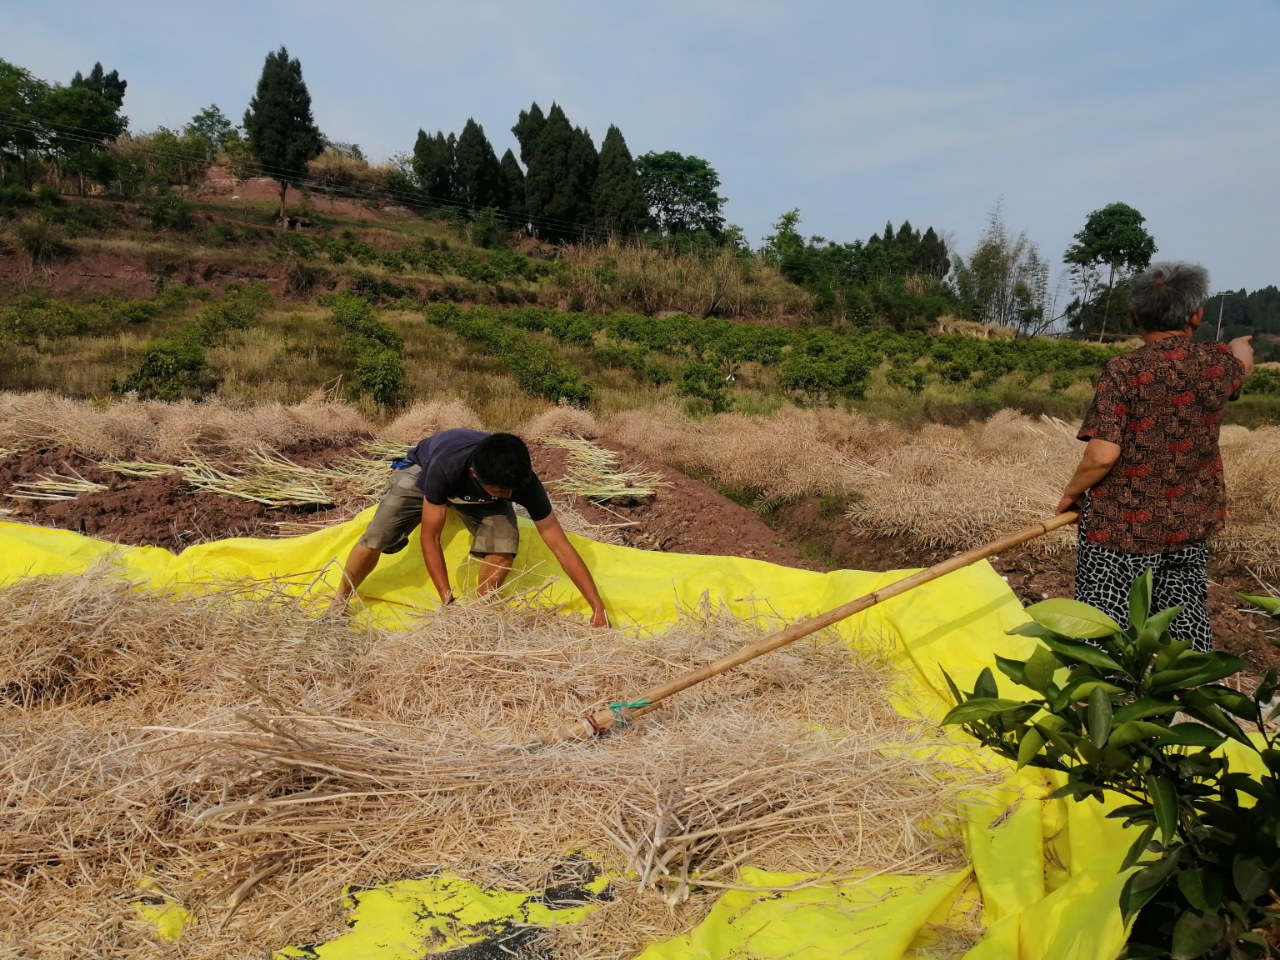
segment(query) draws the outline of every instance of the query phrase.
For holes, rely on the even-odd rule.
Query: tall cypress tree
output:
[[[611,125],[602,144],[599,156],[598,172],[593,193],[594,220],[597,227],[611,233],[625,235],[639,233],[653,226],[635,162],[620,131],[615,125]]]
[[[520,158],[526,169],[529,168],[533,154],[534,144],[545,125],[546,119],[539,105],[534,101],[529,111],[520,111],[517,123],[512,127],[512,132],[516,137],[520,147]]]
[[[455,201],[455,140],[452,134],[447,137],[440,131],[433,135],[428,135],[420,129],[416,140],[411,163],[420,188],[430,201],[446,204]]]
[[[541,127],[528,145],[525,182],[528,213],[536,234],[554,242],[561,242],[580,237],[592,221],[592,190],[598,157],[588,134],[571,126],[562,108],[553,103]],[[514,130],[517,136],[529,135],[531,114],[522,114],[522,122]],[[527,154],[522,143],[522,156]]]
[[[280,186],[280,218],[285,216],[285,200],[288,186],[299,181],[305,173],[308,162],[323,152],[322,137],[312,117],[310,96],[302,77],[300,61],[290,58],[283,45],[278,52],[267,54],[255,94],[244,116],[243,124],[252,154]]]
[[[455,198],[475,211],[488,207],[501,206],[501,179],[499,162],[481,126],[469,117],[457,141],[455,155]]]
[[[127,82],[119,77],[117,69],[105,74],[101,62],[96,62],[87,79],[77,70],[69,86],[76,88],[85,88],[93,91],[118,109],[122,108]]]
[[[525,175],[511,150],[507,149],[500,161],[500,194],[499,207],[509,213],[515,222],[519,223],[522,229],[527,222],[528,213],[525,195]]]

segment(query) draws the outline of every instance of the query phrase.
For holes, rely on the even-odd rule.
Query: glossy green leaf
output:
[[[1010,659],[996,654],[995,659],[997,668],[1008,678],[1021,685],[1025,685],[1025,673],[1026,665],[1025,661]]]
[[[998,696],[998,687],[995,681],[994,676],[990,668],[984,668],[980,673],[975,682],[974,691],[974,696],[980,698],[994,698]]]
[[[1043,642],[1052,650],[1068,661],[1086,664],[1110,672],[1123,672],[1120,664],[1104,651],[1091,644],[1062,639],[1046,638]]]
[[[1139,635],[1139,648],[1145,652],[1155,648],[1158,642],[1162,638],[1172,622],[1183,612],[1184,607],[1176,606],[1156,613],[1149,616]]]
[[[1082,639],[1097,639],[1121,632],[1122,628],[1106,614],[1086,604],[1066,598],[1051,598],[1032,605],[1026,611],[1036,622],[1066,637]]]
[[[1167,738],[1169,734],[1168,726],[1147,721],[1128,721],[1114,726],[1106,745],[1113,748],[1123,747],[1139,740]]]
[[[1156,828],[1155,824],[1147,824],[1138,837],[1131,845],[1129,850],[1120,867],[1121,872],[1133,866],[1147,852],[1155,833]]]
[[[1238,597],[1243,600],[1260,608],[1273,617],[1280,618],[1280,597],[1275,596],[1257,595],[1252,595],[1241,593],[1237,593]]]
[[[1031,637],[1041,639],[1058,636],[1055,632],[1033,621],[1019,625],[1006,631],[1006,635],[1017,635]]]
[[[1106,743],[1111,729],[1113,714],[1109,695],[1106,690],[1101,687],[1096,687],[1091,693],[1087,712],[1090,740],[1094,746],[1100,748]]]
[[[1163,886],[1178,864],[1184,847],[1177,847],[1163,858],[1142,868],[1127,880],[1122,891],[1120,901],[1122,913],[1126,920],[1135,915]]]
[[[953,700],[958,704],[964,702],[965,698],[954,681],[946,671],[942,670],[943,677],[952,695]]]
[[[942,720],[943,725],[965,724],[983,721],[1002,713],[1026,706],[1024,702],[999,698],[983,697],[975,697],[953,708]]]
[[[1178,872],[1177,881],[1180,889],[1187,902],[1203,913],[1211,914],[1216,912],[1221,902],[1222,889],[1221,878],[1214,872],[1197,867]]]
[[[1150,775],[1145,780],[1148,794],[1151,798],[1161,841],[1168,846],[1174,838],[1178,814],[1177,801],[1177,788],[1173,781],[1166,777]]]
[[[1152,598],[1152,583],[1153,577],[1150,567],[1137,577],[1130,588],[1128,608],[1130,622],[1133,627],[1140,630],[1146,624]]]
[[[1235,886],[1241,897],[1246,901],[1252,901],[1267,891],[1270,886],[1270,878],[1262,860],[1258,857],[1239,854],[1233,859],[1232,873]]]
[[[1184,659],[1186,666],[1178,666],[1156,672],[1149,679],[1149,691],[1154,694],[1182,687],[1195,687],[1210,683],[1234,675],[1247,667],[1248,663],[1241,658],[1222,653],[1188,655]],[[1193,655],[1196,659],[1190,660]]]
[[[1174,701],[1149,697],[1144,697],[1115,711],[1115,722],[1119,723],[1156,716],[1169,715],[1177,712],[1181,707]]]
[[[1017,765],[1019,769],[1031,762],[1038,754],[1045,744],[1045,737],[1034,725],[1026,729],[1020,742],[1017,755]]]
[[[1194,910],[1188,910],[1179,917],[1173,928],[1170,958],[1174,960],[1193,960],[1204,955],[1219,942],[1223,935],[1224,924],[1222,918],[1214,914],[1206,915]]]
[[[1096,690],[1101,690],[1109,696],[1124,693],[1124,689],[1116,685],[1103,680],[1095,679],[1084,679],[1066,688],[1068,695],[1068,700],[1072,702],[1087,702]]]
[[[1198,691],[1201,695],[1233,715],[1240,718],[1251,721],[1256,718],[1257,708],[1253,698],[1224,686],[1210,685],[1201,685]]]
[[[1061,661],[1047,646],[1039,645],[1025,665],[1024,678],[1023,683],[1030,688],[1042,694],[1047,694],[1052,688],[1054,675],[1062,666]]]
[[[1170,725],[1168,742],[1175,745],[1215,749],[1228,739],[1222,734],[1211,728],[1196,722],[1185,722]]]

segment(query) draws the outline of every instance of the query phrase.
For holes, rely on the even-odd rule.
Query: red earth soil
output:
[[[578,497],[569,506],[592,524],[616,524],[622,542],[647,550],[746,557],[803,569],[820,570],[844,568],[882,570],[927,566],[946,557],[904,539],[880,539],[861,534],[839,511],[814,499],[774,509],[766,518],[682,473],[604,441],[621,456],[620,469],[657,473],[669,484],[650,497],[599,505]],[[131,545],[154,545],[177,551],[194,543],[237,536],[279,536],[278,521],[326,522],[349,516],[355,507],[271,509],[250,501],[190,491],[177,474],[151,479],[130,479],[106,470],[69,447],[15,453],[0,460],[0,505],[9,510],[9,519],[76,531],[97,538]],[[1280,664],[1280,658],[1267,633],[1274,621],[1242,610],[1234,591],[1259,592],[1244,574],[1217,564],[1211,567],[1210,606],[1219,647],[1244,657],[1261,668]],[[1073,575],[1071,558],[1047,560],[1016,548],[990,561],[1025,604],[1053,596],[1071,596]],[[73,471],[108,487],[106,491],[79,495],[73,500],[46,502],[10,498],[15,484]],[[308,466],[328,465],[354,454],[355,449],[313,443],[282,451],[293,460]],[[549,485],[566,474],[567,452],[534,443],[531,447],[536,471]]]

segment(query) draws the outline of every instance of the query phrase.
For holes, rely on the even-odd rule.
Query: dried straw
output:
[[[108,489],[107,485],[87,479],[73,469],[68,468],[70,476],[54,473],[41,475],[41,479],[37,481],[26,481],[15,483],[6,496],[17,499],[54,501],[73,499],[83,493],[102,492]]]
[[[287,406],[276,403],[249,406],[233,404],[214,398],[198,404],[190,402],[168,403],[130,399],[91,403],[40,392],[36,393],[0,393],[0,446],[21,448],[68,445],[88,456],[115,459],[146,457],[162,461],[177,461],[190,453],[222,455],[243,453],[258,447],[285,448],[304,442],[348,443],[371,434],[372,429],[355,407],[320,392],[299,404]]]
[[[0,715],[0,947],[28,957],[151,957],[159,950],[131,905],[139,879],[152,875],[201,919],[181,940],[184,958],[256,955],[265,948],[324,939],[342,930],[338,897],[343,883],[369,884],[446,868],[486,883],[540,889],[572,850],[586,850],[617,875],[614,899],[580,929],[555,934],[572,956],[624,957],[698,922],[741,864],[838,875],[855,869],[941,871],[955,867],[958,844],[948,840],[949,798],[983,785],[937,761],[876,750],[874,744],[928,745],[930,739],[888,709],[881,694],[890,678],[874,656],[852,657],[830,638],[798,644],[696,690],[620,736],[528,752],[516,747],[596,702],[628,693],[752,640],[755,627],[710,614],[651,639],[596,632],[552,614],[477,603],[456,605],[402,634],[361,631],[306,616],[284,599],[161,598],[85,576],[27,582],[0,592],[0,671],[9,708]]]
[[[559,492],[572,496],[580,496],[599,502],[652,497],[658,488],[672,486],[660,474],[643,471],[623,471],[618,469],[620,455],[581,438],[555,436],[544,439],[544,445],[566,450],[569,454],[565,476],[553,482],[552,486]]]

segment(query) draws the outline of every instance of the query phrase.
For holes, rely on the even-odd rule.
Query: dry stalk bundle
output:
[[[84,576],[26,583],[0,591],[0,675],[12,678],[0,727],[0,946],[34,958],[76,956],[151,957],[157,949],[129,902],[140,879],[152,873],[201,919],[181,940],[183,957],[218,958],[328,938],[342,929],[337,900],[344,883],[373,883],[450,869],[481,882],[537,889],[572,850],[586,850],[615,877],[614,895],[581,929],[558,931],[568,956],[623,958],[697,923],[741,864],[833,875],[856,869],[940,871],[955,867],[956,845],[945,841],[946,797],[980,786],[942,763],[874,750],[869,744],[927,745],[929,734],[902,721],[882,700],[889,678],[873,656],[854,658],[830,638],[781,650],[649,717],[642,727],[599,742],[522,750],[534,733],[598,702],[739,647],[757,628],[711,613],[651,638],[599,633],[550,613],[476,602],[454,605],[404,634],[363,631],[310,617],[285,600],[166,599]]]
[[[648,498],[654,496],[658,487],[671,486],[660,474],[642,471],[622,471],[618,469],[619,454],[577,437],[551,436],[542,441],[545,445],[566,450],[570,454],[566,475],[552,484],[557,491],[564,494],[581,496],[596,501]]]
[[[142,479],[150,479],[182,471],[181,467],[174,464],[140,460],[127,461],[123,460],[104,460],[99,465],[105,469],[127,477]]]
[[[87,479],[73,469],[68,468],[69,475],[54,473],[41,475],[41,479],[37,481],[28,481],[16,483],[6,496],[16,499],[52,501],[71,500],[84,493],[102,492],[109,489],[107,485]]]
[[[207,459],[194,457],[182,463],[182,471],[188,484],[199,490],[253,501],[272,507],[291,505],[331,505],[333,501],[316,479],[316,472],[295,464],[278,455],[269,455],[256,450],[249,463],[241,464],[242,472],[234,474],[223,470]]]

